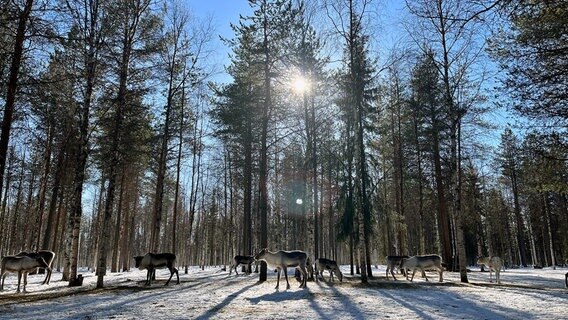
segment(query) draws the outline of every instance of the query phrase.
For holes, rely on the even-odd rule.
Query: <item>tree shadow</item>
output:
[[[209,309],[203,314],[195,318],[196,319],[202,320],[214,318],[221,310],[227,306],[236,298],[252,287],[256,285],[255,284],[251,284],[251,285],[246,286],[237,291],[230,294],[222,301],[213,307]]]
[[[333,304],[336,308],[325,309],[317,303],[317,299],[310,299],[310,307],[318,314],[318,318],[323,319],[334,319],[338,318],[338,308],[342,313],[346,313],[350,317],[356,319],[365,319],[366,317],[354,301],[348,296],[342,293],[334,286],[339,285],[334,282],[324,282],[320,281],[316,283],[324,293],[329,293],[329,297],[334,299],[335,303]],[[342,318],[347,315],[342,314]]]
[[[452,292],[447,292],[433,288],[421,288],[413,289],[399,290],[388,289],[379,291],[377,296],[382,296],[413,312],[419,317],[423,319],[448,318],[467,318],[476,319],[480,318],[491,319],[509,318],[516,319],[528,319],[532,317],[531,313],[524,312],[517,309],[505,307],[495,303],[480,302],[464,297],[458,293]],[[435,291],[426,293],[422,295],[416,294],[415,290],[424,290]],[[411,295],[407,295],[408,291],[414,291]]]

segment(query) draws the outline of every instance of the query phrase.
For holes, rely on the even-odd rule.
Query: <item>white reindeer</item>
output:
[[[307,263],[307,254],[302,251],[284,251],[270,252],[266,247],[253,257],[257,261],[264,261],[272,268],[276,268],[278,273],[277,276],[277,284],[275,289],[279,289],[279,283],[281,271],[283,270],[287,284],[287,289],[291,288],[290,287],[287,274],[287,267],[295,267],[299,269],[302,274],[302,282],[299,287],[305,288],[307,280],[307,271],[306,267]]]
[[[1,261],[1,276],[0,291],[3,290],[5,279],[8,273],[18,273],[18,285],[16,293],[20,293],[20,289],[21,279],[23,275],[24,281],[23,292],[26,293],[27,277],[28,273],[38,268],[44,268],[48,269],[48,272],[52,272],[49,266],[42,257],[36,256],[37,257],[23,256],[4,256]]]
[[[330,274],[330,281],[334,281],[333,274],[337,275],[341,283],[342,281],[343,276],[338,265],[336,261],[331,260],[324,258],[320,258],[316,259],[315,264],[316,281],[318,281],[318,276],[322,276],[320,277],[325,280],[323,276],[323,272],[327,270]]]
[[[439,282],[443,282],[443,275],[442,258],[438,255],[425,255],[423,256],[414,256],[403,260],[401,266],[403,270],[409,269],[413,271],[410,281],[413,281],[414,276],[417,269],[421,270],[423,275],[426,279],[426,281],[429,281],[425,273],[425,269],[436,269],[439,273]],[[408,280],[408,272],[406,277]]]
[[[498,284],[500,284],[500,272],[502,268],[503,264],[501,258],[496,256],[490,256],[488,257],[479,257],[477,261],[478,266],[479,265],[484,265],[488,267],[490,272],[490,282],[494,282],[492,280],[492,271],[495,271],[495,275],[497,283]]]

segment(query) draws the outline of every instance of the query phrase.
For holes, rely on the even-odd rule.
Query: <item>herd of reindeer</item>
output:
[[[239,265],[244,265],[250,274],[252,262],[265,261],[277,274],[277,280],[276,289],[278,289],[281,273],[284,273],[288,290],[290,286],[287,271],[288,267],[296,268],[301,288],[305,288],[308,276],[313,279],[315,274],[315,280],[324,279],[323,272],[329,271],[329,281],[334,281],[334,275],[338,277],[341,283],[343,276],[336,261],[324,258],[317,258],[313,265],[308,255],[303,251],[296,250],[292,251],[280,251],[272,252],[265,248],[254,256],[240,255],[235,256],[229,270],[231,276],[233,269],[238,277],[237,269]],[[23,292],[26,292],[27,278],[28,273],[33,272],[41,268],[47,270],[45,279],[42,284],[49,284],[52,272],[51,265],[55,257],[55,252],[47,250],[41,250],[37,252],[21,252],[16,255],[1,257],[1,276],[0,291],[3,291],[5,279],[8,273],[18,273],[18,285],[16,293],[20,293],[20,285],[23,277]],[[389,280],[389,272],[396,281],[394,270],[402,273],[408,280],[413,281],[416,271],[420,270],[424,279],[428,280],[425,271],[437,271],[439,275],[439,282],[443,282],[443,271],[442,258],[438,255],[430,255],[404,256],[386,256],[386,279]],[[178,270],[175,266],[176,255],[171,253],[148,253],[143,256],[134,256],[135,266],[141,270],[147,270],[145,285],[150,286],[152,281],[155,277],[155,269],[166,268],[170,271],[170,276],[165,285],[169,284],[175,273],[178,285],[180,283]],[[500,272],[503,267],[502,261],[498,256],[479,257],[476,264],[488,267],[490,274],[490,282],[493,282],[492,273],[495,272],[496,283],[500,285]],[[565,285],[568,289],[568,272],[565,276]],[[409,279],[410,270],[412,274]]]

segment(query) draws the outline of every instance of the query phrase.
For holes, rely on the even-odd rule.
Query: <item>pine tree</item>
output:
[[[526,1],[517,0],[506,2],[503,11],[507,19],[504,26],[498,30],[490,45],[492,55],[507,73],[503,80],[503,88],[513,99],[513,108],[522,115],[560,128],[564,127],[568,117],[568,85],[566,81],[568,67],[566,42],[568,19],[568,3],[564,1]]]
[[[499,160],[504,175],[509,179],[513,196],[514,204],[514,213],[516,220],[516,232],[520,258],[520,264],[523,266],[527,266],[527,257],[525,235],[526,234],[524,226],[525,226],[524,220],[521,213],[519,188],[520,184],[519,174],[520,164],[517,162],[520,161],[519,148],[519,144],[511,129],[507,128],[501,137]]]

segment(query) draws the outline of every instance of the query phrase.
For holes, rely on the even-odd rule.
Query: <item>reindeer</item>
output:
[[[47,273],[45,278],[42,284],[49,284],[52,273],[52,271],[51,266],[53,262],[55,257],[55,253],[53,251],[47,250],[40,250],[37,252],[27,252],[23,251],[17,254],[16,256],[29,256],[33,258],[38,256],[44,259],[44,261],[48,264],[49,268],[47,268]]]
[[[156,254],[152,253],[148,253],[143,256],[135,256],[135,266],[141,270],[147,269],[147,276],[145,284],[146,285],[150,286],[153,277],[155,277],[155,269],[164,268],[168,268],[170,272],[170,276],[168,280],[165,284],[167,286],[175,273],[177,277],[177,284],[180,284],[178,270],[174,266],[176,258],[176,255],[171,253],[160,253]]]
[[[314,278],[314,267],[311,262],[311,259],[308,255],[306,262],[307,279],[309,280],[313,280]],[[295,269],[295,277],[298,282],[302,282],[302,274],[299,269]]]
[[[33,257],[27,256],[7,256],[2,258],[1,263],[1,276],[0,291],[2,291],[7,274],[11,272],[14,273],[18,273],[18,285],[16,293],[20,293],[20,287],[22,275],[24,277],[24,281],[23,292],[26,293],[27,277],[28,273],[38,268],[46,268],[51,274],[51,268],[42,257],[38,256]]]
[[[390,270],[390,272],[394,280],[396,280],[396,278],[393,271],[395,268],[401,271],[406,277],[406,270],[402,269],[401,266],[403,259],[406,259],[410,257],[408,256],[390,256],[390,255],[386,257],[387,267],[386,272],[386,276],[387,280],[389,279],[388,275]]]
[[[566,273],[565,276],[565,287],[568,288],[568,273]]]
[[[315,262],[316,281],[318,281],[318,274],[324,281],[323,273],[325,270],[329,271],[330,275],[330,277],[329,281],[334,281],[333,274],[337,275],[341,283],[342,281],[343,276],[338,265],[336,261],[331,260],[324,258],[318,258]]]
[[[495,271],[496,280],[497,284],[500,284],[500,272],[503,265],[501,258],[496,256],[490,256],[488,257],[479,257],[477,260],[477,264],[480,265],[484,265],[488,267],[490,272],[490,282],[492,282],[492,271]]]
[[[307,254],[302,251],[284,251],[270,252],[266,247],[253,257],[257,261],[265,261],[272,268],[276,268],[278,273],[277,278],[277,284],[275,289],[279,289],[279,283],[281,271],[283,270],[287,284],[287,289],[290,289],[287,273],[287,267],[296,267],[301,271],[303,278],[300,287],[305,289],[307,280],[307,272],[306,268],[307,262]]]
[[[253,256],[243,255],[236,255],[233,259],[233,263],[230,268],[230,271],[229,275],[233,274],[232,273],[233,267],[235,271],[237,276],[238,276],[237,267],[241,264],[243,264],[247,266],[247,274],[250,274],[251,270],[251,265],[254,261],[254,257]]]
[[[422,256],[415,256],[408,258],[403,259],[401,264],[401,268],[405,270],[409,269],[413,271],[410,281],[413,281],[414,276],[417,269],[421,270],[423,275],[426,279],[426,281],[429,281],[425,273],[425,269],[434,269],[438,270],[439,274],[439,282],[443,282],[443,273],[442,260],[439,255],[426,255]],[[408,281],[408,272],[406,275]]]

